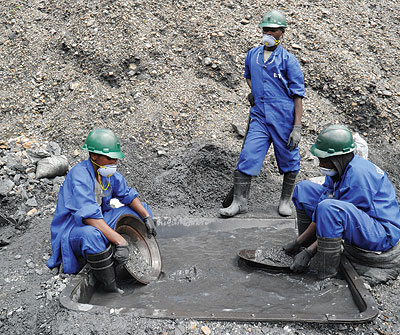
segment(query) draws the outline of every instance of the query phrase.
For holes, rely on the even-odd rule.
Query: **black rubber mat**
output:
[[[295,221],[291,219],[267,218],[255,215],[251,218],[248,214],[245,218],[220,219],[216,218],[160,217],[157,238],[160,247],[163,263],[162,274],[158,280],[145,285],[131,281],[119,282],[125,294],[107,293],[97,290],[89,271],[85,269],[63,292],[60,301],[67,308],[78,310],[104,311],[108,313],[128,313],[155,318],[187,318],[212,320],[259,321],[297,321],[326,323],[331,322],[364,322],[376,317],[378,310],[372,297],[358,278],[351,265],[346,259],[342,259],[341,269],[342,279],[332,279],[317,281],[314,272],[298,275],[287,273],[271,273],[241,264],[237,255],[240,249],[256,249],[261,246],[282,245],[295,237]]]

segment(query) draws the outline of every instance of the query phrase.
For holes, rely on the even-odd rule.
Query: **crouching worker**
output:
[[[342,238],[347,245],[369,251],[389,252],[396,245],[400,238],[400,213],[395,191],[385,172],[369,161],[354,154],[355,144],[351,133],[345,126],[337,125],[330,125],[319,134],[315,143],[310,149],[311,153],[318,157],[320,170],[326,177],[323,186],[309,181],[303,181],[297,184],[294,191],[293,202],[297,210],[298,230],[299,235],[297,239],[284,246],[285,252],[290,255],[294,255],[294,259],[291,269],[295,272],[301,272],[305,270],[314,254],[319,279],[334,277],[337,273],[340,262]]]
[[[82,148],[89,152],[89,158],[75,165],[69,172],[59,190],[57,206],[51,225],[51,235],[52,255],[46,265],[51,268],[63,266],[63,273],[74,274],[80,271],[85,262],[89,264],[97,280],[102,283],[106,291],[123,292],[117,288],[113,263],[125,264],[129,259],[128,243],[114,228],[119,216],[126,214],[132,214],[143,220],[149,235],[157,236],[151,211],[147,205],[139,200],[137,191],[133,188],[128,187],[124,177],[116,171],[118,159],[124,158],[118,139],[112,131],[107,129],[96,129],[89,134]],[[113,198],[118,199],[124,206],[117,208],[112,208],[109,201]]]

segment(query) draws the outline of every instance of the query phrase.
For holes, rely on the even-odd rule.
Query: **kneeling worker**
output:
[[[118,139],[112,131],[107,129],[96,129],[89,134],[82,148],[89,152],[89,159],[79,163],[70,170],[59,190],[57,206],[51,225],[51,235],[52,255],[46,265],[51,268],[63,266],[63,272],[69,274],[77,273],[82,268],[82,259],[88,262],[97,280],[103,284],[105,290],[115,292],[122,292],[117,288],[113,263],[113,258],[120,264],[125,264],[129,259],[128,242],[113,229],[119,217],[125,214],[134,215],[142,219],[147,229],[149,237],[156,235],[155,225],[149,207],[140,201],[136,190],[127,186],[125,179],[120,173],[116,172],[118,159],[124,158]],[[109,201],[113,198],[118,199],[124,206],[117,208],[112,208]]]
[[[293,196],[293,202],[296,208],[299,234],[298,238],[284,246],[285,252],[290,255],[294,255],[294,261],[291,268],[294,272],[301,272],[306,269],[311,258],[316,254],[316,264],[318,272],[318,279],[330,278],[336,275],[340,264],[341,246],[342,238],[348,244],[365,250],[386,252],[395,246],[400,238],[400,213],[395,191],[385,172],[371,162],[353,154],[356,146],[349,128],[339,125],[330,125],[319,134],[315,143],[310,149],[311,153],[318,158],[321,172],[326,175],[325,182],[321,185],[308,181],[302,181],[296,185]]]

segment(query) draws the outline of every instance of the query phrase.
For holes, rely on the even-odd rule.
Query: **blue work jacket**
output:
[[[304,76],[296,57],[286,50],[279,44],[270,56],[266,62],[264,62],[264,46],[255,47],[248,51],[245,61],[245,65],[244,78],[251,79],[252,93],[254,97],[256,107],[251,110],[254,114],[262,116],[274,123],[272,117],[279,120],[283,117],[289,117],[293,118],[294,106],[294,102],[293,98],[296,96],[303,98],[305,94]],[[293,122],[289,122],[288,126],[293,127]],[[266,104],[272,106],[272,108],[265,107]],[[275,115],[277,112],[282,115]]]
[[[380,222],[386,231],[388,236],[391,236],[392,246],[396,245],[400,238],[400,211],[394,188],[384,171],[371,162],[356,155],[348,164],[341,178],[338,182],[334,183],[332,177],[326,176],[324,185],[325,189],[317,203],[328,198],[332,198],[351,203],[359,209],[363,211],[371,217]],[[315,223],[315,211],[312,219]]]

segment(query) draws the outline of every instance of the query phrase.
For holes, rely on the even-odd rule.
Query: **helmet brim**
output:
[[[318,149],[315,144],[313,144],[310,149],[310,152],[315,156],[319,158],[326,158],[330,156],[327,152],[323,151]]]
[[[344,155],[354,151],[355,149],[355,147],[348,150],[344,152],[343,151],[339,151],[334,153],[329,153],[326,151],[321,150],[316,147],[316,144],[313,144],[310,149],[310,152],[315,156],[319,158],[326,158],[334,156]]]
[[[271,23],[260,23],[259,26],[261,28],[265,27],[272,28],[285,28],[288,26],[284,25],[277,24]]]
[[[86,151],[101,155],[105,156],[112,159],[121,159],[125,157],[125,155],[121,152],[105,152],[97,150],[89,150],[87,147],[83,146],[81,148]]]
[[[125,157],[125,155],[121,152],[113,152],[109,153],[102,153],[103,155],[113,159],[121,159]]]

